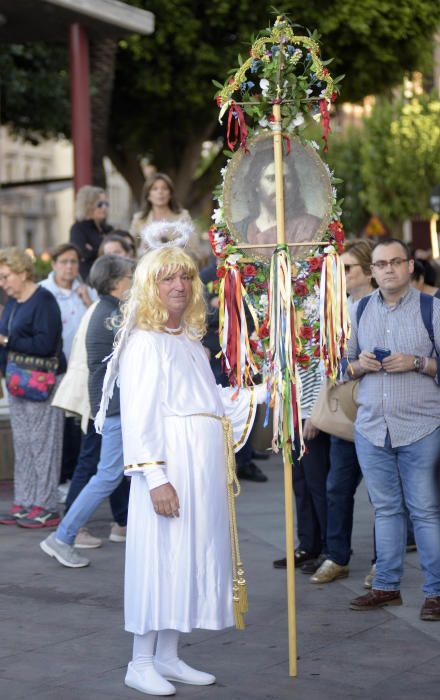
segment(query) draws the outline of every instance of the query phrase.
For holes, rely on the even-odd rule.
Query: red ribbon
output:
[[[243,111],[239,105],[232,101],[229,109],[227,131],[227,138],[228,148],[233,151],[240,137],[240,146],[248,153],[247,142],[248,132]],[[234,139],[231,141],[232,121],[234,118],[233,132],[234,130]]]
[[[324,98],[319,101],[319,106],[321,114],[321,118],[323,129],[323,139],[325,143],[324,152],[328,152],[328,135],[331,131],[330,124],[330,115],[329,115],[327,102]]]
[[[240,386],[241,382],[240,365],[240,347],[241,325],[240,307],[241,295],[241,279],[238,270],[234,270],[228,269],[225,278],[225,290],[224,288],[225,303],[228,314],[228,322],[226,352],[230,368],[228,371],[229,379],[232,386]]]

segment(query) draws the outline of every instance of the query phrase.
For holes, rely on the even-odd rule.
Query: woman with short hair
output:
[[[115,388],[108,410],[102,437],[100,456],[96,472],[81,491],[70,507],[55,533],[41,543],[41,547],[46,554],[57,559],[63,565],[72,569],[89,565],[89,560],[78,555],[73,546],[78,533],[88,521],[95,510],[106,497],[111,495],[123,480],[123,461],[119,398],[119,389]],[[102,256],[94,263],[90,276],[91,283],[98,292],[100,299],[91,316],[86,334],[87,361],[89,373],[88,386],[92,417],[95,416],[100,404],[102,389],[106,367],[105,359],[111,355],[116,333],[119,327],[120,305],[131,286],[135,263],[132,259],[115,256]],[[99,442],[99,438],[91,429],[88,433],[90,449]],[[118,524],[125,529],[128,503],[128,491],[126,491],[125,521]],[[125,482],[122,488],[129,489]]]
[[[98,251],[104,235],[114,228],[106,223],[108,213],[109,203],[105,192],[102,188],[86,185],[79,189],[76,198],[76,221],[70,229],[70,242],[75,244],[79,248],[81,257],[80,262],[80,274],[84,281],[87,281],[92,265],[98,256]]]
[[[14,450],[14,501],[8,514],[0,516],[0,524],[9,525],[16,524],[28,528],[39,528],[57,525],[60,519],[58,512],[58,489],[61,461],[63,426],[63,413],[60,409],[52,407],[50,397],[43,401],[35,401],[18,394],[9,393],[9,407]],[[65,372],[66,363],[62,348],[62,324],[60,310],[54,297],[49,291],[35,283],[33,277],[33,262],[29,255],[16,248],[7,248],[0,251],[0,286],[10,298],[4,309],[0,322],[0,370],[5,374],[9,351],[14,351],[28,355],[45,358],[57,357],[59,361],[57,374]]]

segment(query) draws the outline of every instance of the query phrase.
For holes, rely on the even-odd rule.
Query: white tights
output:
[[[178,648],[179,632],[176,630],[168,629],[157,632],[151,631],[144,635],[134,635],[133,646],[133,663],[138,667],[145,667],[152,666],[153,662],[155,641],[157,636],[156,654],[155,655],[158,660],[163,662],[168,661],[178,660]]]

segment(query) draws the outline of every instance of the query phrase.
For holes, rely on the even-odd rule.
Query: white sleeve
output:
[[[256,413],[256,407],[258,403],[263,403],[266,398],[266,387],[262,385],[250,388],[243,388],[237,391],[237,388],[231,387],[225,388],[218,386],[220,397],[222,401],[225,414],[231,421],[234,435],[234,450],[237,451],[244,445],[248,438],[254,422]]]
[[[148,477],[151,470],[151,489],[169,481],[166,477],[166,450],[164,436],[164,426],[160,398],[163,379],[158,350],[153,337],[149,332],[137,331],[129,339],[126,347],[121,354],[119,370],[121,419],[123,443],[125,474],[143,474]]]

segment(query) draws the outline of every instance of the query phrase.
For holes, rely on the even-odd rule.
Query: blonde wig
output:
[[[27,280],[33,280],[34,276],[34,265],[31,256],[17,247],[10,247],[0,250],[0,265],[8,266],[13,273],[18,274],[25,272]]]
[[[105,194],[105,190],[99,187],[96,187],[87,185],[79,188],[76,198],[75,213],[76,211],[76,221],[82,221],[91,218],[91,215],[95,207],[100,195]]]
[[[192,294],[190,303],[182,318],[182,327],[187,336],[193,339],[201,339],[206,333],[206,306],[203,291],[203,286],[198,274],[197,266],[193,259],[179,247],[164,247],[146,253],[140,260],[135,272],[134,279],[129,298],[123,308],[124,324],[130,318],[137,327],[147,330],[161,331],[165,327],[168,317],[167,309],[159,297],[157,282],[167,275],[182,271],[190,275],[192,282]]]

